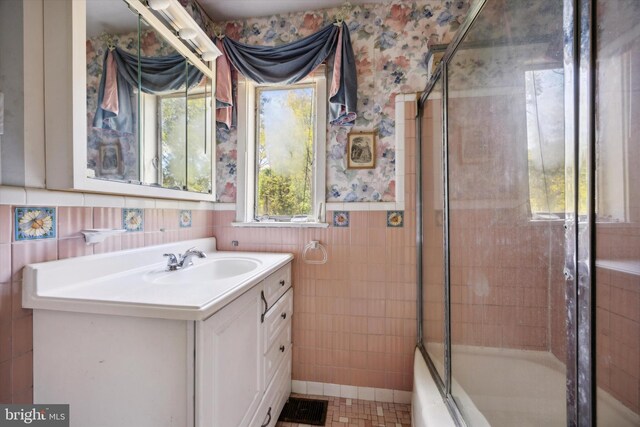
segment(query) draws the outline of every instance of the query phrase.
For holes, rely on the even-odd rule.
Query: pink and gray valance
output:
[[[117,47],[105,52],[103,63],[103,69],[98,92],[98,104],[92,127],[112,130],[123,133],[133,133],[136,127],[135,122],[135,103],[132,99],[133,89],[139,87],[142,92],[150,94],[159,94],[180,89],[186,90],[198,84],[202,79],[204,75],[197,67],[191,64],[180,54],[161,57],[146,57],[129,53]]]
[[[216,92],[217,108],[216,121],[230,129],[232,125],[233,95],[232,66],[244,76],[258,83],[273,83],[292,84],[300,81],[310,74],[331,55],[335,52],[332,69],[332,75],[329,99],[330,123],[338,125],[353,125],[356,118],[357,96],[357,86],[356,65],[348,28],[345,23],[328,25],[316,33],[294,42],[279,46],[272,47],[247,45],[226,37],[216,43],[223,53],[217,60],[217,81]]]

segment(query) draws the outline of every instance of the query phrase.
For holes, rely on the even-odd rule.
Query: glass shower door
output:
[[[565,282],[563,277],[565,196],[564,82],[562,56],[562,3],[555,0],[534,2],[488,2],[447,64],[447,117],[450,241],[451,393],[464,417],[471,425],[512,426],[567,426],[565,370],[566,326]]]
[[[426,98],[421,103],[421,111],[419,116],[420,140],[419,154],[422,167],[420,182],[422,210],[421,218],[422,236],[421,246],[422,278],[422,344],[427,351],[441,379],[445,380],[445,285],[444,278],[443,191],[442,154],[443,132],[442,95],[442,79],[438,78]]]
[[[596,4],[599,19],[596,37],[596,93],[595,144],[596,160],[595,183],[596,195],[595,210],[596,214],[595,233],[596,247],[595,274],[596,302],[595,317],[597,426],[628,427],[640,425],[640,136],[640,26],[640,3],[636,0],[622,0],[608,1],[598,0]]]

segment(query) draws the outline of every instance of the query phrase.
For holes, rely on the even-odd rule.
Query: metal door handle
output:
[[[280,280],[280,282],[279,282],[281,286],[284,286],[285,284],[285,280]]]
[[[268,417],[268,421],[267,419],[266,423],[262,424],[261,427],[267,427],[270,423],[272,418],[271,411],[271,407],[269,407],[267,415]]]
[[[281,345],[279,349],[280,349],[281,352],[284,352],[285,350],[285,346],[283,345]]]
[[[264,291],[261,291],[261,298],[264,304],[264,311],[261,315],[261,323],[265,322],[264,321],[265,316],[268,309],[268,304],[264,295]]]
[[[287,315],[286,313],[282,313],[281,316],[282,319],[286,319]]]

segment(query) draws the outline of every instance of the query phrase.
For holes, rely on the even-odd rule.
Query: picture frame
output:
[[[347,169],[374,169],[376,162],[376,145],[375,132],[362,132],[358,133],[351,133],[348,135],[347,150]]]
[[[117,144],[108,144],[106,145],[101,145],[99,152],[99,162],[100,175],[112,175],[120,173],[120,169],[121,157],[120,146]]]

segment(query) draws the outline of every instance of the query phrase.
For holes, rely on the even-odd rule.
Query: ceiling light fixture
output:
[[[167,9],[170,5],[170,0],[148,0],[149,7],[154,10],[158,11]]]
[[[198,32],[194,29],[189,27],[186,27],[179,30],[179,36],[184,40],[191,40],[197,37]]]
[[[216,57],[215,53],[210,51],[206,51],[202,53],[201,57],[203,61],[213,61]]]

